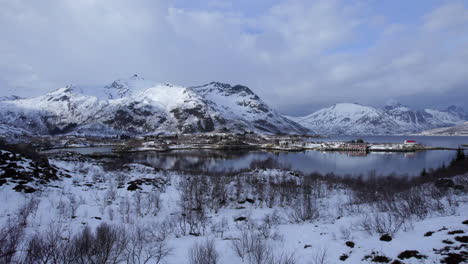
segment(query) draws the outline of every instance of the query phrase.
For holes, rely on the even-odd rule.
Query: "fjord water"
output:
[[[455,150],[435,150],[410,153],[394,152],[376,152],[363,155],[357,153],[309,151],[295,152],[247,151],[186,150],[176,150],[167,152],[149,152],[127,153],[116,158],[119,164],[130,163],[143,163],[155,167],[170,170],[185,170],[219,172],[226,170],[238,170],[258,167],[260,166],[272,168],[279,167],[285,167],[307,173],[318,172],[323,174],[330,173],[337,175],[365,176],[371,173],[384,176],[392,174],[414,176],[420,175],[421,171],[438,168],[449,163],[457,155]],[[455,148],[468,143],[468,137],[445,137],[439,136],[435,137],[417,136],[365,136],[361,137],[351,136],[339,136],[341,137],[315,138],[311,141],[346,141],[361,138],[370,143],[400,143],[407,139],[412,139],[429,146]],[[94,152],[106,153],[111,151],[112,147],[97,147],[95,148],[88,148],[66,149],[89,155]]]
[[[307,173],[318,172],[323,174],[332,173],[339,175],[364,176],[374,173],[378,175],[388,175],[392,174],[414,176],[420,175],[421,171],[438,168],[449,163],[455,157],[456,152],[452,150],[435,150],[410,153],[392,152],[374,152],[363,156],[356,153],[309,151],[299,152],[238,151],[189,150],[182,150],[163,153],[137,153],[129,156],[133,161],[146,163],[156,167],[167,169],[189,169],[215,171],[244,169],[255,166],[260,161],[272,160],[276,162],[264,162],[264,166],[274,167],[280,165]],[[468,137],[390,136],[365,136],[361,137],[351,136],[341,136],[315,139],[311,141],[346,141],[361,138],[370,143],[401,143],[406,139],[412,139],[425,145],[439,147],[455,148],[468,143]]]
[[[318,172],[323,174],[332,173],[339,175],[364,176],[374,173],[378,175],[388,175],[393,174],[415,176],[420,174],[423,169],[437,168],[449,163],[455,157],[455,150],[442,150],[411,153],[371,153],[364,156],[359,156],[353,153],[309,151],[299,152],[278,152],[256,151],[225,151],[203,150],[179,150],[168,152],[146,152],[134,153],[126,156],[133,162],[144,163],[156,167],[166,169],[220,172],[224,170],[236,170],[259,167],[285,167],[307,173]]]

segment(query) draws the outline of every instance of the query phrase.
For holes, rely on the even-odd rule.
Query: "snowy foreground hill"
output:
[[[389,263],[466,263],[468,256],[466,252],[468,240],[468,173],[448,178],[433,178],[432,173],[414,181],[392,178],[366,182],[346,180],[329,176],[305,175],[284,169],[254,169],[247,171],[218,173],[212,175],[155,169],[141,164],[110,163],[109,159],[98,160],[79,155],[63,154],[48,160],[27,156],[0,149],[0,263],[99,263],[236,264],[282,264]],[[446,171],[456,166],[462,170],[467,160],[451,164]]]
[[[73,86],[68,86],[42,96],[24,99],[12,97],[0,99],[0,130],[11,132],[16,130],[25,133],[44,135],[66,134],[97,135],[180,133],[228,132],[251,132],[271,134],[283,133],[288,134],[297,134],[308,133],[307,129],[280,115],[266,104],[247,87],[239,85],[234,86],[214,82],[200,87],[184,87],[167,84],[158,84],[134,75],[130,78],[115,81],[105,87],[89,88]]]
[[[366,135],[403,134],[412,133],[435,128],[453,126],[461,124],[468,119],[468,115],[460,107],[452,106],[443,111],[430,109],[418,110],[414,110],[406,106],[396,103],[388,105],[381,109],[354,103],[340,103],[327,108],[322,109],[307,116],[301,117],[288,117],[292,120],[320,134]]]

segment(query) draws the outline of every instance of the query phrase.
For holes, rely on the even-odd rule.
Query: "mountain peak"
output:
[[[398,101],[393,99],[389,100],[385,103],[384,109],[388,110],[393,109],[400,108],[404,107],[402,108],[408,108],[409,110],[409,107],[405,105],[404,105]]]
[[[230,84],[224,83],[214,81],[212,82],[211,82],[207,85],[211,85],[218,88],[228,89],[232,87]]]
[[[211,82],[205,85],[193,87],[192,88],[197,90],[200,91],[208,92],[216,91],[225,95],[229,95],[238,94],[244,96],[253,96],[253,99],[258,100],[259,98],[251,89],[246,86],[241,85],[237,85],[239,84],[233,86],[230,84],[218,82]]]
[[[440,111],[431,109],[419,110],[414,110],[396,101],[392,100],[382,109],[353,103],[339,103],[326,108],[321,109],[304,117],[291,117],[291,119],[304,126],[316,132],[324,134],[359,134],[363,135],[368,134],[397,134],[412,133],[432,128],[457,125],[468,119],[468,117],[461,107],[453,106],[449,107],[446,111]]]
[[[11,101],[16,100],[23,99],[25,98],[15,95],[10,95],[8,96],[0,96],[0,102],[3,101]]]
[[[117,99],[125,97],[132,95],[136,92],[146,88],[148,88],[154,85],[152,82],[148,81],[141,77],[135,74],[127,78],[118,79],[112,82],[111,84],[104,86],[104,89],[100,89],[103,91],[97,93],[98,97],[102,97],[105,99]]]
[[[169,84],[160,84],[147,81],[136,74],[127,78],[115,80],[108,85],[99,87],[67,86],[43,96],[9,102],[0,102],[0,122],[44,135],[53,134],[76,133],[82,135],[144,134],[177,133],[228,132],[240,133],[250,131],[261,133],[308,133],[307,129],[283,117],[263,102],[247,86],[226,84],[217,82],[197,87],[186,87]],[[10,110],[14,105],[14,111]]]
[[[330,108],[342,111],[355,111],[361,109],[368,108],[370,107],[365,106],[355,102],[356,103],[339,103],[335,104]]]
[[[464,109],[462,107],[455,105],[451,105],[446,109],[446,113],[447,112],[451,114],[455,115],[463,119],[467,119],[468,117],[468,113],[466,113]]]

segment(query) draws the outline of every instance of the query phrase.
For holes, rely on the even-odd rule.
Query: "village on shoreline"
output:
[[[131,138],[125,136],[116,138],[100,138],[77,136],[70,136],[40,137],[32,139],[30,142],[36,149],[43,151],[58,149],[111,147],[113,152],[143,152],[147,151],[162,152],[177,150],[200,149],[223,150],[253,150],[276,151],[303,151],[307,150],[326,151],[339,151],[366,154],[372,152],[413,152],[431,150],[455,150],[457,149],[444,146],[426,146],[414,140],[405,140],[400,143],[371,143],[358,138],[350,141],[322,141],[323,137],[319,136],[297,135],[263,135],[246,133],[240,134],[216,133],[217,134],[173,135],[143,136]]]

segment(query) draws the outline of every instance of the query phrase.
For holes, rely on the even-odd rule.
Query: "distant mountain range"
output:
[[[303,117],[282,116],[264,102],[246,86],[225,84],[214,82],[201,86],[187,87],[152,82],[135,75],[129,78],[116,80],[103,87],[93,87],[67,86],[41,96],[30,98],[21,98],[16,96],[0,97],[0,137],[10,138],[23,136],[68,134],[90,136],[141,135],[221,132],[234,133],[252,132],[262,134],[313,134],[336,135],[375,135],[416,133],[430,129],[460,125],[468,119],[467,113],[461,107],[451,106],[442,111],[430,109],[416,110],[398,103],[389,104],[382,108],[376,108],[353,103],[342,103],[325,108]]]
[[[336,135],[374,135],[403,134],[414,133],[436,128],[454,126],[462,124],[468,119],[468,116],[462,108],[455,106],[451,106],[442,111],[433,109],[415,110],[401,104],[395,102],[382,108],[376,108],[355,103],[344,103],[336,104],[330,107],[322,109],[304,117],[287,117],[299,124],[319,134]]]
[[[418,134],[423,135],[431,136],[429,135],[438,136],[468,136],[468,122],[463,123],[463,124],[450,127],[437,128],[435,129],[424,131]]]
[[[232,85],[214,82],[202,86],[192,87],[185,87],[168,84],[157,84],[135,75],[129,78],[117,80],[106,86],[88,88],[76,86],[68,86],[35,98],[4,97],[0,99],[0,136],[18,133],[22,135],[46,135],[69,134],[95,136],[118,135],[135,135],[189,133],[224,132],[238,133],[249,132],[268,134],[299,134],[308,133],[307,129],[284,117],[271,108],[246,86]]]

